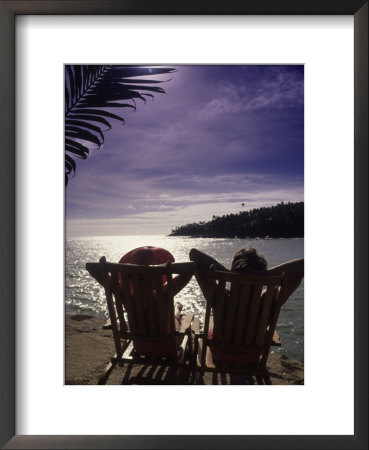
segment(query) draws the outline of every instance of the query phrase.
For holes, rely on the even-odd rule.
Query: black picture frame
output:
[[[7,449],[45,448],[86,449],[106,448],[115,449],[221,449],[308,449],[312,448],[329,449],[368,449],[368,209],[368,1],[362,0],[157,0],[41,0],[0,1],[0,145],[2,160],[0,167],[0,241],[2,256],[0,263],[0,290],[1,294],[0,311],[0,445]],[[354,107],[355,120],[354,125],[354,183],[355,237],[354,242],[355,262],[354,289],[355,346],[354,383],[354,435],[324,436],[285,435],[281,436],[187,436],[136,436],[132,435],[118,436],[23,436],[15,435],[15,265],[15,24],[15,16],[21,14],[80,14],[87,15],[120,14],[124,15],[139,14],[159,15],[180,14],[195,15],[199,14],[222,15],[352,15],[354,19],[354,68],[355,72]],[[330,383],[328,374],[322,382]]]

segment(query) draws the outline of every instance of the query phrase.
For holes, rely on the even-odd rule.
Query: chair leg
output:
[[[114,359],[112,359],[105,368],[100,378],[99,377],[98,385],[105,385],[110,375],[118,361]]]
[[[204,373],[202,371],[198,370],[195,369],[194,382],[195,385],[202,385],[204,384],[204,380],[203,379]]]
[[[264,378],[260,376],[256,376],[257,384],[262,385],[264,384],[263,379]]]
[[[195,375],[195,371],[192,367],[190,370],[189,382],[188,384],[192,385],[196,384],[195,381],[196,373]]]
[[[187,354],[187,358],[190,363],[191,365],[194,357],[194,334],[191,330],[190,327],[186,332],[188,336]]]
[[[178,385],[180,382],[181,371],[181,367],[174,367],[174,381],[175,385]]]
[[[256,376],[257,383],[260,385],[272,385],[272,383],[271,379],[269,375],[265,375],[267,376]]]

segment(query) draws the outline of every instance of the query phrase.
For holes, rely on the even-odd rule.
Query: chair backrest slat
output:
[[[233,335],[235,330],[235,326],[237,319],[238,304],[240,299],[240,292],[241,286],[237,283],[232,283],[230,287],[230,291],[229,296],[227,303],[226,313],[224,317],[224,332],[223,339],[225,344],[233,344]]]
[[[283,291],[285,290],[286,284],[285,282],[277,291],[276,298],[273,300],[271,308],[272,309],[271,316],[266,345],[270,347],[278,319],[281,308],[283,304],[288,298]],[[261,364],[265,364],[267,360],[268,356],[268,352],[264,352],[263,356],[262,354]]]
[[[142,296],[144,300],[144,310],[147,316],[147,324],[150,335],[155,336],[157,333],[156,325],[155,304],[155,300],[153,296],[152,278],[150,274],[143,274],[142,279]]]
[[[263,286],[261,285],[253,285],[251,294],[250,299],[251,302],[246,333],[244,341],[244,346],[252,346],[254,338],[257,321],[257,317],[260,304],[260,297],[262,292]]]
[[[115,304],[115,308],[119,319],[119,327],[121,331],[127,331],[127,327],[124,315],[124,311],[122,293],[119,284],[119,279],[118,274],[114,273],[111,277],[112,281],[111,280],[112,286],[112,290],[114,294],[116,300]]]
[[[156,303],[158,319],[158,333],[164,335],[167,329],[167,322],[165,302],[165,298],[162,281],[162,275],[158,273],[153,275],[154,282],[156,294]]]
[[[271,313],[273,299],[275,299],[277,292],[277,288],[273,286],[268,286],[267,290],[262,296],[259,315],[258,319],[257,334],[255,340],[255,345],[258,346],[265,344],[265,335],[268,325],[270,325]]]
[[[225,296],[225,292],[226,280],[224,279],[219,279],[216,287],[213,294],[214,298],[213,308],[216,313],[214,316],[214,320],[213,339],[216,340],[221,338],[222,332],[222,324],[224,309]]]
[[[135,306],[133,300],[131,293],[131,287],[132,283],[128,273],[121,273],[122,284],[122,288],[124,301],[124,306],[127,312],[129,319],[129,328],[131,333],[136,334],[138,331],[138,326],[136,322]]]
[[[147,335],[145,313],[143,301],[144,301],[143,296],[141,293],[141,281],[138,273],[132,273],[133,297],[133,301],[135,306],[135,310],[136,316],[135,316],[138,329],[137,330],[138,334],[143,335]]]
[[[248,316],[248,310],[250,302],[250,296],[251,286],[248,284],[242,286],[242,290],[240,294],[238,316],[237,314],[235,329],[235,336],[234,341],[235,345],[241,345],[245,332]]]
[[[174,306],[174,301],[172,293],[173,291],[173,286],[172,282],[173,282],[171,273],[167,273],[167,288],[165,306],[166,304],[167,319],[169,326],[170,334],[175,335],[175,327]]]

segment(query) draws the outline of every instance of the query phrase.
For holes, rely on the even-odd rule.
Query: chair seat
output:
[[[178,350],[180,349],[184,339],[186,331],[190,328],[193,317],[193,314],[189,313],[191,314],[182,315],[180,321],[180,329],[177,333],[175,345],[175,349],[170,337],[168,338],[168,342],[154,342],[151,340],[136,341],[132,344],[136,352],[141,355],[151,356],[166,357],[177,357]]]
[[[177,335],[176,340],[177,346],[174,351],[169,344],[145,342],[131,342],[122,356],[122,361],[134,363],[144,360],[148,361],[152,359],[162,359],[166,361],[176,361],[185,356],[189,344],[188,335]]]
[[[274,330],[273,337],[271,345],[274,346],[281,346],[281,342],[280,337],[277,331],[278,330]],[[213,315],[211,312],[209,319],[209,333],[212,331],[213,327]],[[196,324],[197,328],[195,332],[198,334],[200,333],[200,323],[198,318],[196,315],[197,319]],[[203,321],[205,322],[205,317],[206,315],[205,310],[202,314]]]
[[[229,363],[223,363],[214,359],[212,349],[209,347],[207,347],[206,352],[205,367],[207,371],[219,371],[226,372],[228,371],[234,373],[238,373],[248,375],[260,376],[264,377],[270,375],[267,368],[263,368],[259,365],[259,361],[247,364],[237,361],[236,356],[234,361],[230,361]],[[201,358],[203,346],[203,338],[198,338],[198,349],[196,365],[198,369],[201,369]]]

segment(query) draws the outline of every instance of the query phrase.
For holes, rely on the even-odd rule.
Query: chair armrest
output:
[[[177,274],[183,274],[183,275],[187,274],[191,274],[193,275],[196,269],[196,263],[192,262],[174,263],[169,262],[166,266],[171,268],[172,273]]]

